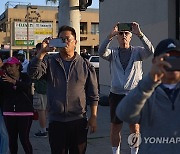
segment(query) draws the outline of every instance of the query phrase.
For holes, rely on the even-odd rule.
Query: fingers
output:
[[[120,23],[119,22],[115,25],[114,25],[113,29],[116,30],[118,30],[118,26]]]
[[[158,56],[153,59],[153,64],[151,69],[150,74],[153,80],[156,82],[162,79],[167,72],[166,69],[168,66],[170,69],[171,65],[169,63],[164,60],[166,56],[167,57],[170,55],[168,54],[163,54],[159,56]]]
[[[142,33],[140,29],[140,27],[138,23],[136,22],[132,22],[132,33],[136,35],[138,35]]]
[[[45,38],[42,42],[42,48],[46,47],[47,46],[48,46],[50,38],[51,39],[53,38],[47,37],[49,38]]]
[[[114,36],[118,34],[119,33],[118,28],[119,22],[115,25],[114,26],[112,30],[110,35],[113,37]]]
[[[51,37],[49,37],[45,38],[42,42],[41,48],[41,52],[48,52],[53,50],[53,47],[52,50],[49,46],[49,41],[54,38]]]
[[[7,75],[5,75],[7,74],[3,75],[2,79],[4,80],[2,81],[13,82],[13,79]]]
[[[96,126],[91,126],[90,129],[90,134],[96,132]]]
[[[136,22],[132,22],[132,26],[136,26],[139,27],[139,24]]]
[[[166,54],[162,54],[162,55],[156,57],[155,59],[155,63],[159,65],[160,67],[165,68],[166,67],[171,68],[172,67],[171,64],[166,61],[165,62],[165,58],[170,56],[167,52]]]
[[[91,119],[91,120],[88,121],[87,128],[89,128],[89,130],[90,134],[95,132],[97,128],[97,124],[95,119],[95,121]]]

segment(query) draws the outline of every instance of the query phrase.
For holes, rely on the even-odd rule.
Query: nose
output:
[[[125,34],[123,31],[122,36],[126,36],[126,32]]]
[[[68,42],[68,38],[62,38],[63,43],[67,43]]]

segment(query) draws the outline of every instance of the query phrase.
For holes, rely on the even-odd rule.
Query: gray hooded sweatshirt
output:
[[[113,93],[118,94],[127,94],[131,89],[135,88],[139,81],[140,80],[142,79],[142,73],[143,75],[142,68],[142,62],[143,60],[148,58],[149,57],[154,53],[154,49],[152,44],[151,43],[145,35],[142,35],[144,36],[140,39],[144,47],[138,46],[132,46],[130,47],[131,53],[131,55],[127,66],[125,70],[124,70],[122,65],[120,61],[119,52],[120,52],[118,47],[109,48],[109,47],[111,40],[110,41],[107,37],[102,44],[99,49],[99,55],[104,59],[110,62],[111,83],[111,87],[110,91]]]
[[[47,83],[48,112],[49,121],[55,121],[66,122],[84,118],[86,118],[86,114],[87,104],[93,105],[97,105],[99,100],[98,89],[97,79],[95,69],[87,60],[82,58],[79,54],[75,53],[75,57],[70,64],[69,73],[66,72],[61,58],[59,53],[53,55],[46,58],[42,61],[35,57],[30,63],[29,66],[28,73],[32,79],[39,79],[43,76],[45,76]]]
[[[173,104],[171,100],[170,100],[168,96],[158,83],[153,82],[149,74],[140,81],[136,88],[131,91],[121,102],[117,107],[116,114],[118,118],[126,122],[131,123],[140,123],[140,129],[142,142],[140,145],[140,149],[138,154],[180,154],[180,118],[179,120],[180,114],[180,82],[176,86],[176,96]]]

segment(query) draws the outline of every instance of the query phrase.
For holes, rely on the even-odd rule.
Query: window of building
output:
[[[20,19],[14,19],[12,20],[20,22],[22,20]]]
[[[3,22],[0,26],[0,32],[6,32],[6,24],[4,23]]]
[[[91,23],[91,34],[99,34],[99,23]]]
[[[80,34],[87,34],[87,22],[81,22],[80,25]]]
[[[59,28],[58,21],[56,21],[56,34],[58,34]]]

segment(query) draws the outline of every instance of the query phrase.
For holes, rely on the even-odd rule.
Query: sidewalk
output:
[[[111,154],[112,152],[111,153],[110,136],[109,138],[110,127],[109,106],[99,106],[98,111],[98,128],[96,133],[88,135],[88,142],[86,154]],[[32,125],[31,131],[30,134],[30,138],[33,148],[34,154],[50,154],[50,148],[48,140],[48,138],[37,138],[33,136],[35,132],[36,133],[38,131],[39,125],[38,121],[34,121]],[[123,127],[122,133],[122,137],[121,154],[130,154],[129,147],[127,143],[127,138],[129,134],[129,129],[127,124],[125,123]],[[23,154],[24,152],[22,148],[20,142],[19,144],[19,154]]]

